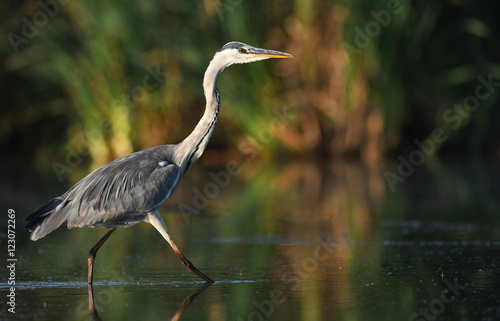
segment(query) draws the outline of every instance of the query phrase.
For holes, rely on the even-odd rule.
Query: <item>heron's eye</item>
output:
[[[240,49],[239,47],[239,52],[242,53],[247,53],[247,50],[245,48],[241,47]]]

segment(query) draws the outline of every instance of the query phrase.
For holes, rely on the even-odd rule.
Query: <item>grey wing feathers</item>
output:
[[[59,206],[64,200],[58,197],[51,200],[41,206],[30,215],[26,219],[26,223],[25,228],[32,231],[39,227],[48,217],[55,209],[58,205]]]
[[[146,213],[158,207],[168,199],[177,186],[180,178],[180,171],[177,165],[168,160],[167,145],[150,149],[135,153],[116,160],[98,169],[87,176],[75,185],[63,195],[48,202],[28,217],[26,227],[32,231],[31,239],[36,240],[65,225],[69,228],[88,226],[97,227],[118,227],[133,224],[143,219]]]

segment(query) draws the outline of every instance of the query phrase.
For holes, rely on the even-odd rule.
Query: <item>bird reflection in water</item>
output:
[[[171,321],[178,321],[184,311],[195,299],[197,297],[208,288],[211,284],[210,282],[206,282],[203,286],[194,291],[187,296],[177,310],[175,314],[171,319]],[[97,311],[95,307],[94,297],[93,292],[93,288],[92,284],[88,284],[89,306],[89,313],[93,320],[98,321],[102,321],[102,320]]]

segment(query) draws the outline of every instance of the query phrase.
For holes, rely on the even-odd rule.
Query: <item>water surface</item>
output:
[[[495,320],[500,318],[500,287],[499,166],[486,161],[442,162],[436,171],[432,166],[420,168],[393,192],[388,188],[383,173],[394,168],[390,165],[378,168],[367,168],[355,163],[318,164],[303,162],[272,168],[255,169],[232,177],[226,186],[205,190],[208,184],[214,182],[212,173],[218,173],[224,169],[195,170],[189,174],[171,202],[160,210],[174,239],[187,257],[201,270],[217,282],[205,289],[201,280],[184,268],[168,245],[153,227],[145,223],[115,232],[99,251],[96,261],[93,292],[97,314],[89,313],[89,293],[86,281],[87,252],[106,231],[98,229],[59,230],[37,242],[29,242],[27,233],[21,230],[21,218],[46,198],[56,195],[67,186],[54,185],[53,190],[34,185],[28,190],[19,182],[11,193],[24,193],[27,200],[5,199],[9,207],[15,207],[18,214],[16,284],[16,315],[8,313],[6,304],[2,305],[1,320],[173,320],[382,320]],[[0,288],[3,298],[10,292],[3,280]],[[205,199],[196,199],[200,191]]]

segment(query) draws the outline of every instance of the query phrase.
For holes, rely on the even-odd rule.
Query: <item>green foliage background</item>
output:
[[[204,70],[216,50],[228,41],[237,40],[261,47],[287,51],[298,56],[294,60],[276,61],[233,67],[225,71],[219,82],[222,99],[222,116],[210,146],[223,155],[245,155],[257,150],[260,159],[279,156],[285,159],[307,154],[324,159],[351,155],[369,163],[416,149],[414,139],[425,140],[437,127],[446,130],[448,139],[437,147],[442,153],[499,155],[498,87],[471,113],[462,112],[453,129],[442,117],[449,108],[458,114],[462,100],[475,93],[479,77],[500,79],[499,3],[492,1],[367,1],[245,1],[241,0],[169,1],[53,1],[16,1],[2,4],[1,89],[4,98],[0,138],[10,160],[25,159],[47,167],[56,159],[63,164],[89,162],[95,167],[136,150],[160,144],[178,142],[192,130],[202,113],[204,100],[201,84]],[[213,154],[206,156],[206,163],[221,161]]]

